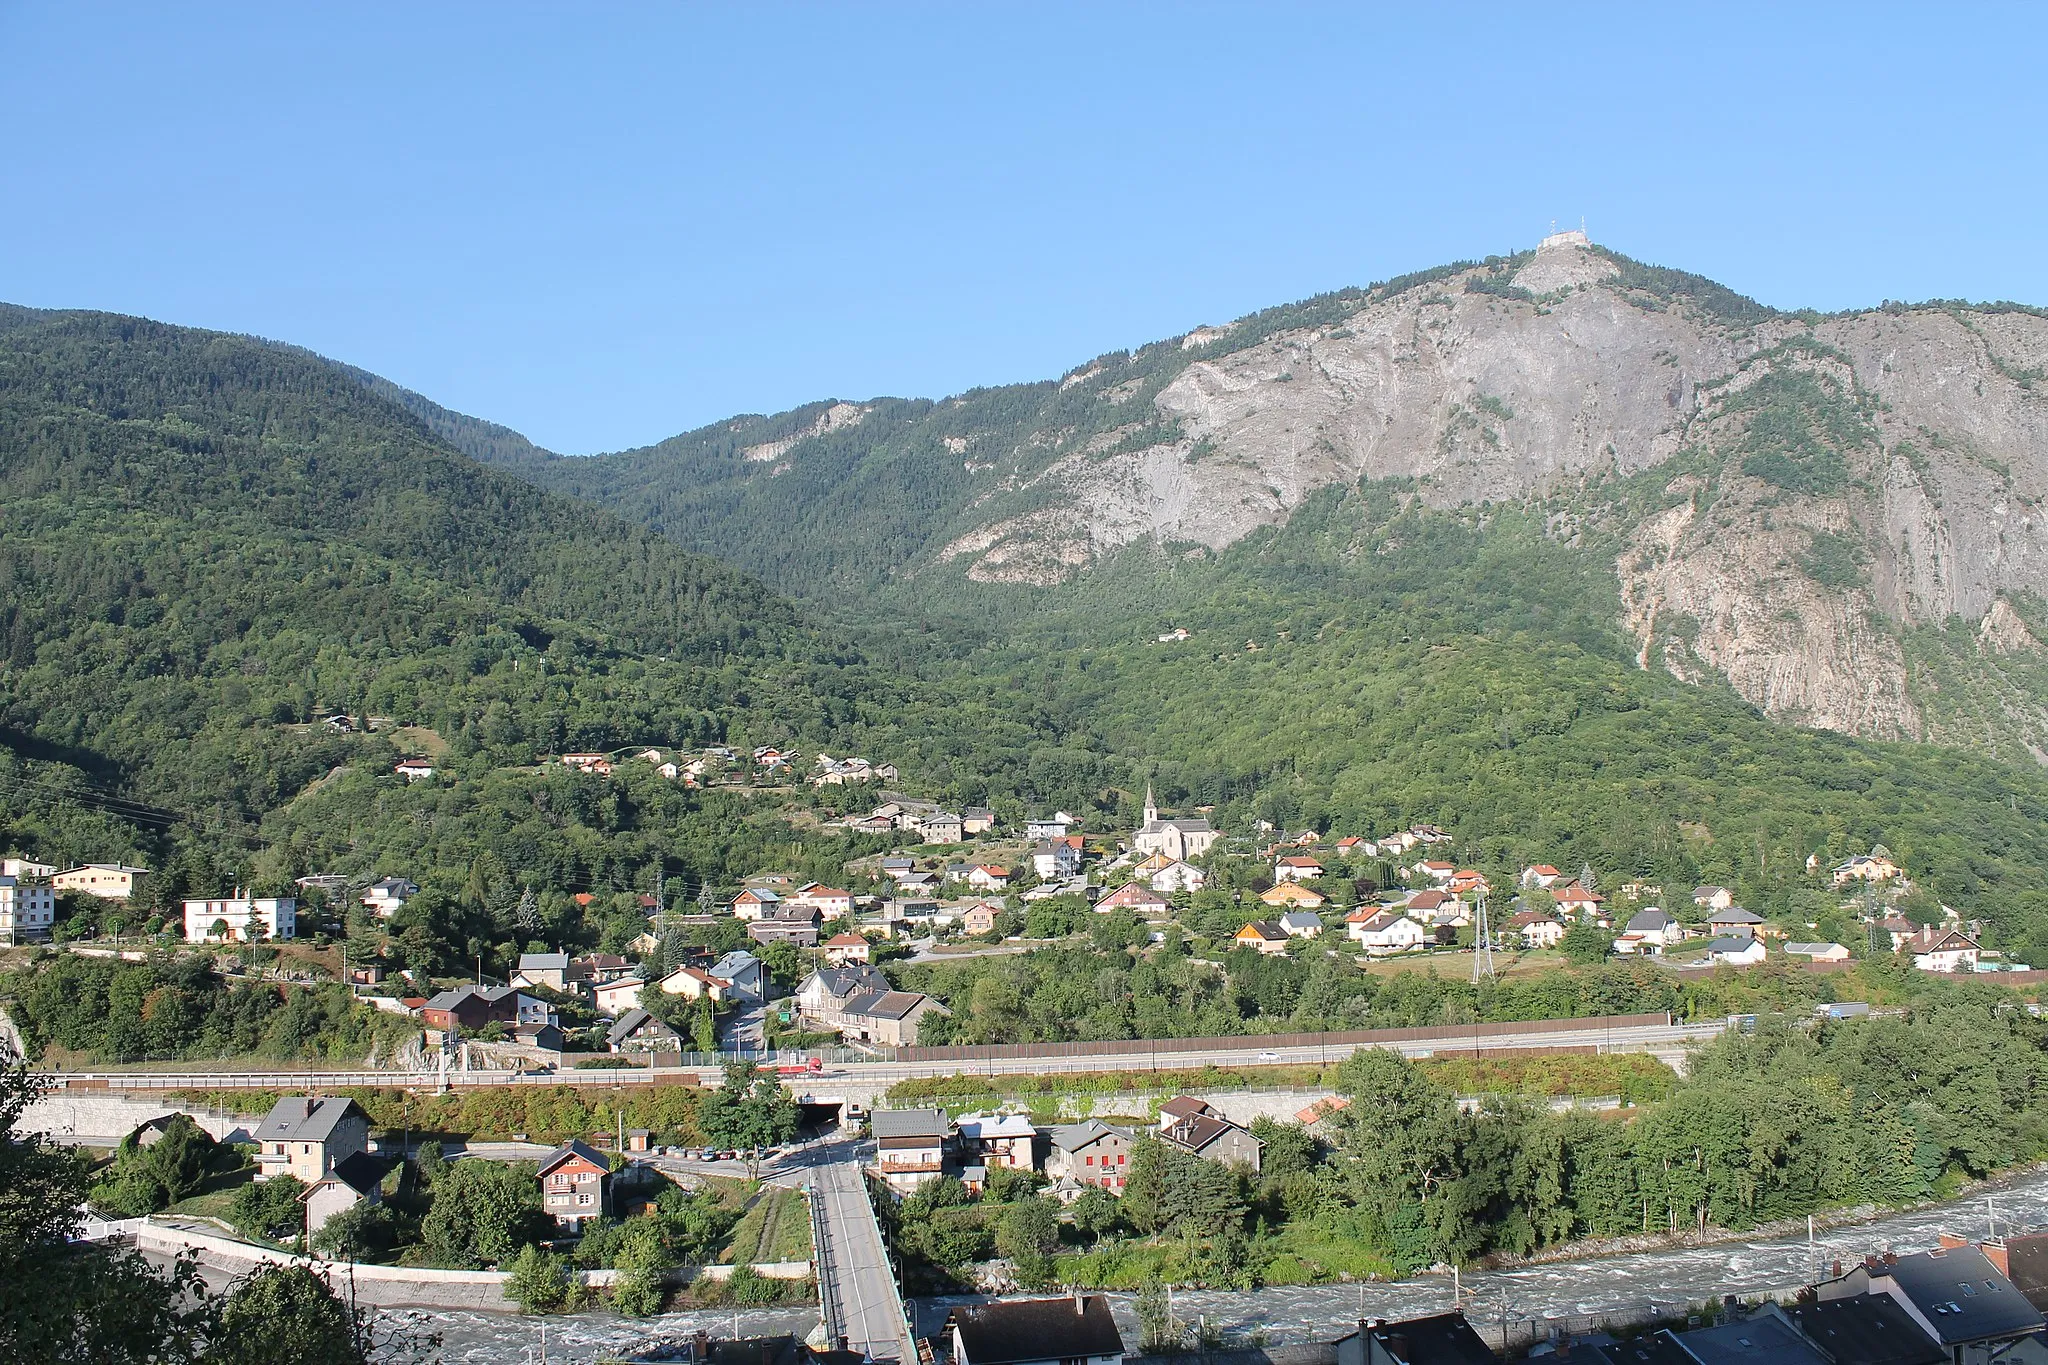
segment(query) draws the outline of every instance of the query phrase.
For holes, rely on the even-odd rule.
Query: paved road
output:
[[[1024,1051],[963,1061],[874,1061],[828,1065],[823,1072],[789,1077],[785,1083],[800,1093],[830,1096],[836,1082],[886,1085],[902,1079],[938,1076],[1200,1069],[1205,1066],[1322,1065],[1346,1059],[1361,1044],[1328,1042],[1276,1047],[1255,1036],[1203,1050],[1077,1051],[1059,1056],[1030,1055]],[[606,1086],[692,1080],[715,1085],[722,1077],[721,1070],[690,1068],[573,1070],[527,1074],[500,1071],[408,1073],[388,1071],[302,1071],[248,1068],[230,1072],[63,1072],[59,1080],[110,1089],[280,1089],[353,1086],[410,1087],[576,1084]],[[1728,1027],[1725,1020],[1689,1024],[1612,1026],[1577,1019],[1550,1030],[1508,1034],[1489,1032],[1486,1025],[1452,1028],[1421,1037],[1376,1043],[1412,1057],[1483,1047],[1490,1049],[1592,1047],[1602,1051],[1647,1052],[1669,1059],[1681,1056],[1689,1044],[1716,1036]]]
[[[904,1307],[861,1176],[859,1144],[842,1140],[818,1147],[808,1175],[819,1215],[822,1243],[817,1249],[821,1292],[833,1330],[847,1338],[848,1347],[878,1361],[913,1361],[917,1358],[908,1341]]]

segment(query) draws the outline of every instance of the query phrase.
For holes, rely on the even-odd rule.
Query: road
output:
[[[835,1083],[885,1086],[903,1079],[966,1074],[998,1075],[1328,1064],[1340,1061],[1362,1046],[1386,1047],[1413,1058],[1474,1049],[1591,1048],[1603,1052],[1646,1052],[1668,1060],[1680,1059],[1689,1045],[1715,1037],[1729,1026],[1726,1020],[1684,1024],[1609,1025],[1597,1019],[1557,1020],[1557,1028],[1505,1033],[1502,1026],[1472,1025],[1373,1042],[1321,1041],[1279,1046],[1258,1037],[1214,1041],[1214,1046],[1180,1049],[1167,1040],[1155,1047],[1089,1048],[1081,1045],[1051,1056],[1029,1047],[980,1049],[988,1055],[962,1059],[854,1062],[829,1065],[821,1072],[789,1077],[784,1083],[803,1094],[830,1095]],[[424,1088],[490,1086],[513,1084],[614,1086],[683,1081],[716,1084],[722,1078],[719,1069],[691,1068],[572,1070],[526,1074],[504,1071],[406,1073],[391,1071],[301,1071],[251,1068],[232,1071],[57,1072],[59,1083],[91,1089],[150,1090],[221,1089],[293,1089],[352,1086]]]
[[[816,1147],[808,1172],[821,1240],[815,1250],[825,1315],[833,1331],[846,1338],[848,1347],[878,1361],[916,1361],[916,1355],[909,1342],[904,1308],[864,1184],[858,1143],[841,1140]]]

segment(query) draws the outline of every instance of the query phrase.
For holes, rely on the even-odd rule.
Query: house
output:
[[[673,1028],[644,1009],[636,1006],[629,1009],[619,1017],[607,1032],[606,1043],[611,1053],[645,1052],[682,1052],[682,1038]]]
[[[1710,942],[1707,955],[1709,962],[1720,965],[1741,966],[1755,965],[1765,960],[1766,952],[1763,941],[1747,936],[1718,937]]]
[[[1165,820],[1160,817],[1150,784],[1148,784],[1143,811],[1143,823],[1133,836],[1132,847],[1138,852],[1163,854],[1173,859],[1185,861],[1203,856],[1211,849],[1218,835],[1207,820],[1187,818]]]
[[[998,918],[1002,912],[1002,907],[985,901],[979,901],[966,908],[961,918],[963,932],[972,935],[991,933],[995,928]]]
[[[1261,901],[1268,906],[1313,909],[1319,908],[1327,902],[1326,897],[1296,882],[1282,881],[1260,895]]]
[[[1347,937],[1361,945],[1370,956],[1382,956],[1421,949],[1433,941],[1433,934],[1414,919],[1398,910],[1363,908],[1347,916]]]
[[[1440,860],[1424,860],[1416,865],[1416,873],[1442,885],[1446,884],[1458,873],[1455,864]]]
[[[1273,877],[1276,883],[1291,880],[1297,881],[1320,878],[1326,873],[1323,865],[1314,857],[1306,855],[1287,855],[1275,860]]]
[[[58,891],[82,892],[110,900],[127,900],[133,895],[137,878],[149,875],[149,869],[116,863],[90,863],[48,875],[51,885]]]
[[[1053,1299],[993,1301],[954,1307],[947,1321],[954,1365],[1122,1365],[1125,1347],[1105,1297],[1077,1294]]]
[[[295,938],[297,901],[289,897],[253,897],[238,890],[229,897],[188,899],[183,902],[184,936],[186,942],[244,942],[262,940],[280,941]]]
[[[1553,866],[1545,864],[1534,864],[1524,868],[1518,876],[1519,885],[1525,889],[1548,889],[1563,878],[1561,872]]]
[[[1805,957],[1812,961],[1829,962],[1847,961],[1850,957],[1849,950],[1842,945],[1829,942],[1788,942],[1784,946],[1784,952],[1789,957]]]
[[[753,921],[747,925],[748,937],[761,944],[785,942],[801,948],[817,947],[819,930],[819,912],[811,906],[785,906],[780,912]]]
[[[741,892],[734,900],[731,907],[735,917],[746,922],[754,921],[776,912],[782,905],[782,897],[773,890],[762,888],[749,888]]]
[[[1984,1250],[1945,1235],[1939,1248],[1910,1255],[1871,1257],[1841,1277],[1815,1286],[1815,1296],[1822,1303],[1866,1294],[1886,1296],[1954,1361],[1990,1362],[2007,1354],[1997,1348],[2041,1331],[2048,1322],[2008,1276],[1998,1270]]]
[[[2034,1307],[2048,1313],[2048,1233],[2031,1233],[1986,1241],[1980,1245],[1986,1256],[1999,1271],[2007,1276]]]
[[[937,1000],[921,993],[889,990],[863,992],[845,1002],[840,1029],[844,1037],[890,1047],[915,1046],[923,1018],[933,1013],[950,1014]]]
[[[1764,922],[1762,917],[1739,906],[1733,905],[1711,912],[1707,924],[1711,932],[1717,936],[1753,937]]]
[[[566,1038],[558,1023],[550,1020],[517,1023],[511,1031],[511,1042],[515,1045],[541,1052],[560,1053],[566,1049]]]
[[[388,876],[367,887],[359,902],[379,918],[389,918],[409,900],[419,894],[420,888],[404,877]]]
[[[642,993],[648,983],[640,977],[628,976],[597,985],[592,989],[597,1012],[601,1015],[617,1018],[639,1005]]]
[[[311,1184],[299,1198],[304,1207],[304,1230],[308,1239],[313,1238],[332,1217],[360,1204],[375,1204],[381,1201],[381,1182],[387,1170],[386,1162],[358,1151],[342,1159],[324,1176]]]
[[[961,842],[964,836],[962,820],[957,814],[942,811],[923,816],[918,827],[926,844],[949,844]]]
[[[1071,1178],[1083,1184],[1092,1184],[1119,1194],[1122,1190],[1135,1134],[1095,1119],[1053,1129],[1045,1172],[1051,1178]]]
[[[1143,882],[1133,881],[1101,897],[1094,905],[1096,912],[1106,914],[1122,908],[1145,917],[1165,916],[1169,909],[1167,899]]]
[[[1289,935],[1278,923],[1271,921],[1253,921],[1245,924],[1234,937],[1234,946],[1238,948],[1250,948],[1264,955],[1285,954],[1290,940]]]
[[[1460,1311],[1392,1322],[1370,1320],[1361,1322],[1359,1330],[1338,1339],[1335,1345],[1336,1365],[1494,1365],[1497,1359]]]
[[[1974,939],[1957,929],[1944,926],[1925,926],[1906,941],[1902,950],[1911,954],[1915,968],[1923,971],[1947,973],[1976,971],[1980,956],[1980,947]]]
[[[501,1023],[509,1027],[519,1022],[521,996],[514,987],[486,988],[468,984],[438,992],[421,1007],[420,1017],[424,1028],[444,1033],[455,1030],[480,1030],[492,1023]]]
[[[1204,1105],[1201,1110],[1170,1118],[1162,1105],[1159,1138],[1167,1145],[1204,1159],[1235,1166],[1245,1166],[1254,1172],[1258,1171],[1263,1143],[1246,1129],[1221,1116]]]
[[[0,859],[0,875],[14,877],[23,881],[46,881],[57,873],[56,865],[41,863],[33,859],[16,856]]]
[[[578,1233],[585,1222],[610,1215],[612,1208],[611,1171],[608,1158],[579,1140],[572,1140],[542,1158],[536,1170],[544,1212],[552,1216],[558,1228],[566,1233]]]
[[[607,754],[587,752],[562,754],[560,760],[563,765],[579,773],[602,775],[608,776],[612,771],[612,762]]]
[[[1534,910],[1524,910],[1509,918],[1503,926],[1503,933],[1519,936],[1527,948],[1534,949],[1550,949],[1559,946],[1567,927],[1554,916]]]
[[[1032,850],[1031,855],[1034,873],[1042,880],[1052,880],[1074,876],[1079,870],[1081,861],[1080,850],[1062,839],[1037,844]]]
[[[871,815],[852,815],[845,817],[841,823],[844,828],[852,832],[875,835],[890,833],[895,828],[893,820],[886,817]]]
[[[1685,936],[1684,927],[1674,918],[1660,908],[1653,907],[1639,912],[1627,921],[1614,946],[1616,952],[1623,955],[1640,954],[1650,956],[1661,955],[1664,950],[1683,941]]]
[[[758,1002],[766,998],[768,982],[765,969],[759,959],[746,950],[734,950],[723,955],[709,967],[709,973],[730,983],[735,999]]]
[[[346,1158],[369,1150],[369,1121],[367,1113],[351,1099],[335,1097],[292,1096],[278,1099],[252,1136],[258,1147],[256,1158],[258,1181],[289,1174],[310,1185],[326,1177]]]
[[[838,1029],[843,1025],[845,1005],[851,1000],[864,994],[885,993],[892,989],[886,977],[876,968],[860,963],[851,963],[841,966],[829,967],[812,972],[799,987],[795,997],[800,1017],[804,1023],[828,1029]]]
[[[1154,890],[1164,895],[1201,890],[1206,881],[1206,873],[1184,861],[1155,854],[1136,864],[1136,875]]]
[[[970,886],[986,892],[999,892],[1007,889],[1011,878],[1009,869],[995,864],[976,864],[969,870],[966,879]]]
[[[1284,912],[1276,922],[1290,937],[1303,938],[1312,938],[1320,936],[1325,928],[1322,918],[1312,910],[1298,909]]]
[[[571,988],[613,981],[633,973],[634,965],[625,957],[614,954],[594,952],[577,956],[569,962],[567,979]]]
[[[570,956],[565,952],[549,953],[522,953],[510,982],[515,987],[546,987],[565,994],[569,991]]]
[[[1855,1362],[1859,1365],[1948,1365],[1950,1354],[1939,1347],[1889,1295],[1864,1293],[1841,1298],[1793,1302],[1782,1310],[1791,1323],[1834,1362]]]
[[[735,998],[732,982],[699,967],[684,965],[660,979],[659,988],[664,994],[679,995],[692,1002],[707,997],[716,1005],[727,1003]]]
[[[916,1108],[899,1110],[875,1110],[870,1118],[870,1129],[878,1147],[873,1171],[898,1194],[908,1194],[922,1185],[939,1179],[945,1173],[947,1152],[951,1139],[951,1126],[943,1108]]]
[[[1482,873],[1472,869],[1459,869],[1446,884],[1446,890],[1454,896],[1463,896],[1473,894],[1483,895],[1490,894],[1490,884]]]
[[[1048,841],[1064,839],[1076,822],[1074,817],[1065,811],[1058,811],[1053,816],[1027,820],[1024,829],[1024,837],[1030,841]]]
[[[1036,1149],[1037,1129],[1028,1114],[1017,1113],[961,1114],[956,1124],[963,1155],[977,1159],[985,1166],[1035,1171],[1037,1165]]]
[[[834,919],[852,915],[854,908],[854,899],[851,892],[814,883],[809,883],[797,890],[791,899],[798,905],[814,907],[824,919]]]
[[[1457,904],[1455,897],[1444,891],[1436,890],[1426,890],[1413,893],[1408,897],[1403,907],[1405,913],[1419,922],[1427,924],[1433,923],[1436,917]]]
[[[1369,842],[1361,836],[1344,836],[1335,841],[1335,850],[1340,857],[1347,858],[1373,855]]]
[[[1707,911],[1724,910],[1734,906],[1733,893],[1727,888],[1714,885],[1703,885],[1695,888],[1692,897],[1695,906]]]
[[[856,963],[864,964],[869,962],[871,950],[868,940],[858,933],[843,932],[826,939],[823,945],[827,962],[834,966],[844,966]]]
[[[1776,1303],[1770,1303],[1746,1315],[1734,1314],[1718,1324],[1679,1331],[1667,1328],[1640,1336],[1629,1342],[1593,1347],[1595,1359],[1615,1365],[1691,1365],[1709,1361],[1716,1365],[1832,1365],[1853,1360],[1858,1365],[1891,1365],[1889,1350],[1880,1356],[1858,1355],[1835,1356],[1820,1350]]]
[[[408,784],[433,777],[435,766],[431,760],[418,757],[408,757],[402,759],[393,765],[393,772],[405,780]]]
[[[1570,917],[1590,921],[1598,921],[1601,917],[1604,898],[1584,887],[1575,880],[1553,893],[1556,906],[1560,912]]]
[[[1868,855],[1857,855],[1836,866],[1832,871],[1833,883],[1838,889],[1852,882],[1873,883],[1892,880],[1902,876],[1902,870],[1891,858],[1886,850],[1879,846]]]
[[[0,945],[13,946],[46,940],[50,937],[55,916],[56,892],[51,885],[24,882],[18,875],[0,875]]]

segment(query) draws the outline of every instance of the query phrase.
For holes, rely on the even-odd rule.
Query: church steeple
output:
[[[1148,825],[1156,823],[1159,818],[1152,786],[1148,780],[1143,809],[1143,824]]]

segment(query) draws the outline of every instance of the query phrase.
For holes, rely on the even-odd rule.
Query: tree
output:
[[[254,1181],[239,1188],[230,1206],[229,1221],[246,1235],[266,1240],[284,1242],[293,1240],[299,1235],[304,1223],[303,1195],[307,1187],[297,1178],[286,1173],[264,1181]]]
[[[996,1249],[1013,1263],[1019,1283],[1034,1290],[1051,1281],[1051,1257],[1060,1246],[1058,1206],[1055,1200],[1034,1193],[1003,1208],[996,1227]]]
[[[704,1098],[698,1113],[698,1127],[709,1143],[750,1153],[794,1139],[801,1117],[792,1097],[772,1074],[750,1062],[738,1061],[726,1064],[722,1086]],[[750,1157],[750,1177],[757,1173],[758,1159]]]
[[[473,1158],[451,1163],[434,1187],[432,1204],[421,1225],[421,1242],[438,1264],[469,1267],[506,1263],[543,1234],[543,1218],[537,1186],[530,1167],[519,1167]]]
[[[311,1239],[311,1250],[331,1259],[357,1261],[389,1249],[397,1236],[391,1211],[386,1205],[361,1202],[328,1217]]]
[[[206,1365],[271,1365],[288,1360],[298,1365],[361,1365],[367,1359],[368,1315],[353,1313],[308,1266],[264,1264],[234,1285],[222,1306],[219,1331]]]
[[[1567,960],[1584,966],[1605,960],[1612,948],[1613,937],[1596,925],[1585,923],[1577,923],[1568,928],[1560,941],[1560,949]]]
[[[529,1314],[551,1314],[561,1311],[571,1299],[573,1283],[566,1258],[528,1244],[509,1265],[505,1294]]]
[[[1113,1234],[1123,1226],[1122,1210],[1116,1197],[1097,1186],[1088,1186],[1074,1201],[1071,1208],[1075,1227],[1091,1242]]]

